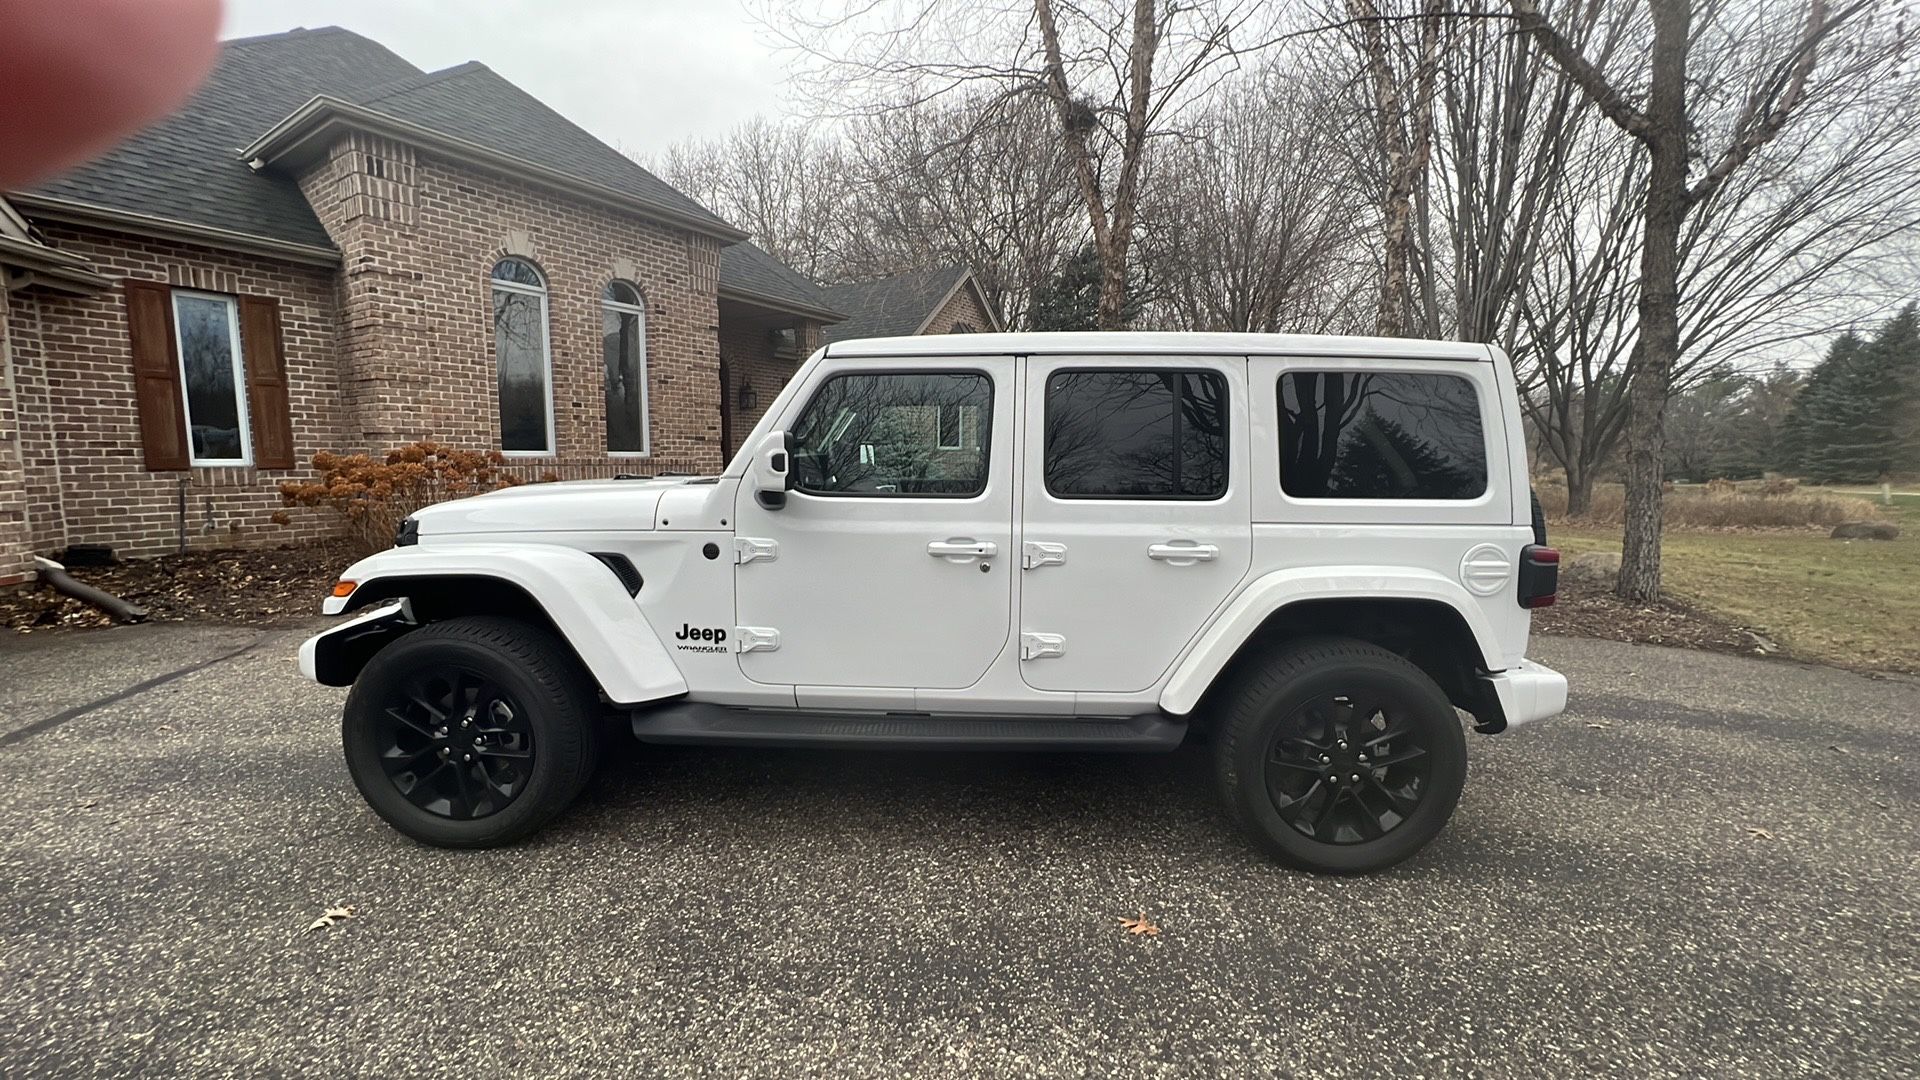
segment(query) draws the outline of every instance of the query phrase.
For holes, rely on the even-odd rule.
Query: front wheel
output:
[[[1445,693],[1416,665],[1384,649],[1359,641],[1328,638],[1296,642],[1242,683],[1220,726],[1216,763],[1220,791],[1231,816],[1258,845],[1285,864],[1314,872],[1350,874],[1380,870],[1411,856],[1437,835],[1449,818],[1465,784],[1466,754],[1462,727]]]
[[[574,800],[591,775],[598,699],[590,682],[566,648],[545,630],[511,619],[458,617],[413,631],[374,655],[355,681],[343,715],[343,742],[349,773],[369,805],[400,832],[429,845],[465,848],[498,846],[522,839],[558,815]]]

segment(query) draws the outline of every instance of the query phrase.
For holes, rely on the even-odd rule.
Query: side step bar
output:
[[[1187,724],[1156,713],[1122,718],[1105,718],[833,713],[796,710],[748,709],[700,703],[679,703],[634,713],[632,723],[633,736],[646,743],[783,747],[893,748],[961,750],[1167,751],[1178,747],[1187,732]]]

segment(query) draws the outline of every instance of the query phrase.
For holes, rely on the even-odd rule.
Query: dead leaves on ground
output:
[[[1149,919],[1145,914],[1141,913],[1138,918],[1131,919],[1122,917],[1117,920],[1126,932],[1132,935],[1157,936],[1161,933],[1161,927]]]
[[[1745,827],[1745,831],[1751,838],[1767,840],[1771,841],[1777,839],[1776,834],[1764,827],[1750,825]]]
[[[317,929],[322,929],[353,918],[357,915],[356,909],[352,904],[326,908],[323,913],[306,927],[301,933],[305,934]]]

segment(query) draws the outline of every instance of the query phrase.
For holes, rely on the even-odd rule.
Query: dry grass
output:
[[[1790,481],[1763,481],[1737,485],[1720,480],[1708,485],[1676,488],[1665,497],[1665,522],[1671,528],[1785,528],[1815,526],[1829,527],[1847,521],[1876,520],[1883,517],[1881,509],[1866,498],[1824,490],[1801,488]],[[1590,511],[1577,520],[1586,525],[1618,525],[1623,522],[1624,490],[1621,484],[1597,484]],[[1548,518],[1558,521],[1567,520],[1567,488],[1553,479],[1536,480],[1536,489]]]

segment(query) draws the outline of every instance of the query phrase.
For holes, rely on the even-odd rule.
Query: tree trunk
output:
[[[1666,409],[1679,350],[1679,237],[1690,203],[1687,179],[1688,137],[1685,101],[1691,13],[1689,0],[1657,0],[1653,6],[1654,34],[1645,141],[1651,155],[1638,303],[1638,335],[1630,367],[1626,496],[1622,565],[1616,592],[1623,600],[1647,606],[1661,599],[1661,553]]]
[[[1568,502],[1567,517],[1572,518],[1586,517],[1591,511],[1594,478],[1591,470],[1583,466],[1567,469]]]
[[[1119,234],[1112,234],[1108,247],[1119,250],[1099,250],[1101,274],[1101,285],[1097,311],[1097,330],[1124,330],[1126,326],[1129,295],[1126,267],[1126,244],[1121,243]]]

